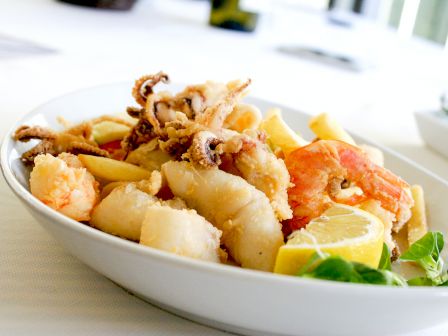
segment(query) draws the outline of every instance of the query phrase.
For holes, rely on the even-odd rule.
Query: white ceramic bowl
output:
[[[1,163],[4,176],[8,184],[30,212],[67,250],[88,265],[110,279],[143,298],[178,314],[203,323],[223,329],[250,335],[388,335],[418,330],[447,321],[448,303],[448,288],[399,288],[339,283],[277,275],[198,261],[166,253],[112,236],[70,219],[50,209],[31,195],[27,187],[28,174],[19,159],[21,153],[30,145],[15,143],[10,136],[17,126],[25,124],[31,125],[35,124],[57,128],[56,117],[63,116],[68,120],[79,121],[103,114],[109,114],[124,111],[126,105],[131,104],[130,82],[93,88],[73,93],[54,100],[38,108],[14,125],[4,140],[1,150]],[[448,208],[445,203],[448,187],[447,183],[401,156],[383,148],[387,166],[410,182],[420,184],[425,187],[432,229],[448,232]],[[289,124],[311,137],[306,127],[309,116],[289,108],[283,107],[284,116]],[[253,98],[246,99],[258,105],[263,111],[276,104]],[[367,140],[355,136],[359,142],[371,143]]]
[[[418,128],[421,136],[426,143],[433,149],[448,158],[448,114],[440,110],[441,111],[421,111],[414,113]]]

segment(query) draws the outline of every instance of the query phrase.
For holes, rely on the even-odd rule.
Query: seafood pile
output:
[[[127,108],[127,117],[104,116],[73,125],[65,125],[65,129],[59,132],[38,126],[21,126],[13,137],[18,141],[39,140],[37,144],[22,155],[23,162],[31,167],[30,192],[45,204],[71,218],[83,222],[108,233],[152,247],[181,255],[212,262],[237,264],[241,267],[273,272],[278,252],[292,232],[305,229],[308,223],[319,216],[336,203],[359,207],[380,218],[384,225],[384,240],[391,250],[399,253],[393,237],[410,220],[413,203],[409,184],[385,168],[375,158],[377,151],[336,139],[317,138],[310,143],[304,140],[289,143],[287,148],[276,140],[279,136],[262,126],[266,121],[258,107],[242,102],[251,81],[232,81],[226,84],[213,82],[188,86],[176,95],[158,88],[169,82],[169,76],[163,72],[138,78],[131,92],[137,105]]]

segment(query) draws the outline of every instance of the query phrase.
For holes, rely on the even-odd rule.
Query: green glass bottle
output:
[[[58,1],[67,3],[81,6],[98,8],[102,9],[121,10],[130,10],[133,6],[137,0],[58,0]]]
[[[210,25],[222,28],[246,32],[253,32],[256,27],[258,19],[258,15],[257,13],[241,10],[239,7],[239,0],[211,0],[211,9],[209,23]]]

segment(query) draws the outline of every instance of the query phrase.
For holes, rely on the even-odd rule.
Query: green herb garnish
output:
[[[313,269],[299,272],[299,275],[303,277],[337,281],[343,282],[372,284],[381,285],[406,286],[406,281],[400,276],[388,270],[375,269],[360,263],[346,261],[340,257],[335,256],[331,257],[326,257],[323,261],[321,256],[316,257],[316,253],[311,259],[314,259],[314,264],[317,260],[321,260],[319,264]]]
[[[427,234],[410,246],[408,250],[400,256],[400,260],[407,262],[414,262],[418,265],[425,271],[427,279],[423,280],[423,278],[411,279],[409,282],[410,285],[427,285],[430,281],[435,286],[440,285],[447,281],[448,281],[448,276],[444,271],[444,263],[441,256],[441,252],[444,246],[444,238],[442,233],[438,232],[428,232]]]
[[[330,256],[326,253],[316,252],[298,272],[298,276],[304,277],[353,283],[362,283],[380,285],[403,286],[448,286],[448,274],[444,269],[444,264],[441,254],[444,244],[443,234],[439,232],[429,232],[422,238],[410,246],[408,250],[400,256],[400,260],[406,262],[413,262],[420,266],[425,272],[426,276],[412,279],[407,281],[400,275],[391,271],[391,254],[386,244],[383,245],[382,255],[377,269],[368,266],[360,263],[347,261],[340,257],[336,256]]]
[[[383,244],[383,248],[381,258],[379,264],[378,269],[383,270],[387,270],[391,271],[391,254],[388,247],[384,242]]]

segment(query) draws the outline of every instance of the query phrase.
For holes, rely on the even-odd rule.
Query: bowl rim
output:
[[[217,264],[177,255],[150,247],[144,246],[132,241],[117,237],[76,221],[45,205],[32,195],[29,190],[22,186],[14,175],[9,162],[8,148],[14,148],[12,136],[17,127],[34,116],[40,114],[42,109],[58,100],[63,100],[70,96],[96,89],[127,84],[130,83],[122,81],[112,83],[102,84],[72,91],[49,100],[41,104],[16,120],[3,137],[0,152],[0,167],[7,184],[14,194],[27,205],[48,219],[63,225],[66,230],[74,231],[89,238],[98,240],[104,243],[144,257],[152,257],[176,267],[192,269],[197,271],[210,272],[220,275],[243,278],[260,282],[269,282],[274,285],[285,286],[303,286],[327,292],[342,290],[352,291],[356,294],[363,291],[363,295],[377,296],[381,294],[407,297],[412,294],[423,298],[434,297],[448,297],[448,287],[397,287],[381,285],[346,283],[326,280],[301,278],[293,276],[242,268],[224,264]],[[447,184],[444,180],[425,168],[396,152],[363,137],[362,137],[387,152],[422,170],[427,174],[443,183]],[[251,98],[267,102],[267,100],[250,95]],[[298,111],[293,107],[284,106],[289,109]]]

